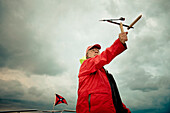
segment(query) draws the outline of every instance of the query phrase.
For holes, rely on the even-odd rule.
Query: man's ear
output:
[[[89,57],[88,56],[88,51],[86,54],[86,59],[91,58]]]
[[[86,54],[86,59],[88,59],[88,51]]]

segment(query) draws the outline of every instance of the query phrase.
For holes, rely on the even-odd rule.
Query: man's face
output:
[[[99,49],[95,47],[91,49],[87,52],[88,59],[89,58],[91,58],[95,57],[95,56],[100,54]]]

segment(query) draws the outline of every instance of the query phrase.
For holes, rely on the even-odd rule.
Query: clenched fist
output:
[[[126,40],[127,42],[128,40],[127,36],[128,32],[122,32],[124,33],[120,33],[119,35],[119,39],[124,45]]]

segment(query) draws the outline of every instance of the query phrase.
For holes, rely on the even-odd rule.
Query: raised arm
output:
[[[82,65],[81,64],[80,73],[78,74],[82,75],[86,75],[94,72],[98,69],[102,68],[105,65],[111,62],[114,58],[125,50],[127,49],[125,42],[126,40],[127,42],[127,37],[125,31],[124,33],[120,33],[119,36],[119,37],[110,47],[106,48],[106,50],[101,53],[102,54],[96,56],[92,58],[90,58],[84,61]]]

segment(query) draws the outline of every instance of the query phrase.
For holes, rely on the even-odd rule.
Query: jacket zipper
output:
[[[88,102],[89,104],[89,113],[90,111],[91,105],[90,104],[91,94],[89,94]]]

